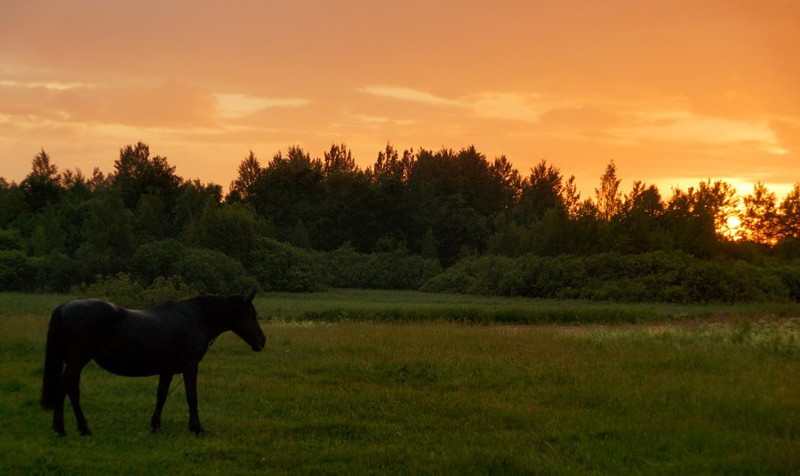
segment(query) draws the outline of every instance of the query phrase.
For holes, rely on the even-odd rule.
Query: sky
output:
[[[503,154],[525,177],[541,159],[559,168],[565,176],[574,175],[583,198],[592,197],[608,162],[614,159],[624,192],[637,180],[656,185],[666,197],[672,187],[686,188],[707,179],[726,180],[746,195],[759,180],[781,196],[800,178],[800,0],[485,0],[314,0],[138,0],[3,0],[0,4],[0,177],[19,182],[30,172],[32,158],[43,149],[60,169],[112,172],[121,147],[141,141],[150,145],[151,154],[167,157],[180,177],[221,184],[225,189],[236,176],[238,165],[252,150],[265,166],[275,153],[297,144],[317,158],[333,144],[347,144],[360,167],[370,167],[388,142],[398,149],[459,149],[473,145],[491,160]]]

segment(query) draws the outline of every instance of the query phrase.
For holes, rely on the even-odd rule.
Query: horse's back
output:
[[[82,299],[68,302],[60,307],[59,324],[64,331],[71,334],[77,334],[94,335],[112,332],[122,315],[120,308],[112,303],[98,299]]]

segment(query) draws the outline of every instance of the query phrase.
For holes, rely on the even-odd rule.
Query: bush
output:
[[[29,258],[30,265],[35,269],[36,281],[36,289],[49,292],[66,292],[75,281],[76,277],[73,260],[65,254],[57,252],[53,252],[45,256]]]
[[[130,275],[126,273],[119,273],[112,276],[98,276],[96,281],[92,284],[81,288],[75,293],[83,296],[108,300],[113,302],[121,306],[136,308],[148,306],[142,300],[142,296],[144,288],[141,284],[132,279]]]
[[[121,306],[132,308],[144,308],[170,301],[179,301],[199,294],[196,290],[184,282],[182,278],[175,276],[168,278],[158,277],[150,286],[146,287],[126,273],[119,273],[112,276],[100,276],[95,283],[78,290],[77,294],[89,297],[105,299]]]
[[[24,250],[25,248],[24,242],[21,237],[19,233],[16,229],[0,229],[0,250]]]
[[[800,301],[800,261],[793,266],[784,266],[777,269],[776,271],[787,291],[790,298],[796,301]]]
[[[167,277],[175,274],[174,264],[182,259],[187,251],[187,247],[175,239],[167,239],[147,243],[140,246],[136,249],[133,255],[131,268],[134,275],[144,282],[149,283],[153,282],[157,277]]]
[[[321,289],[324,284],[316,262],[320,260],[314,253],[268,238],[259,238],[256,243],[256,247],[251,253],[247,266],[265,291],[312,292]]]
[[[0,291],[31,290],[35,289],[35,271],[24,252],[17,250],[0,250]]]
[[[432,292],[446,292],[563,299],[570,298],[635,302],[655,301],[664,302],[734,302],[797,299],[800,292],[800,273],[789,267],[777,270],[732,260],[702,260],[680,252],[656,252],[638,255],[622,255],[611,253],[588,256],[570,256],[544,257],[529,255],[513,259],[491,256],[464,259],[426,282],[422,290]]]
[[[441,272],[441,268],[436,261],[409,254],[401,250],[368,254],[360,254],[350,247],[342,247],[323,256],[323,266],[331,286],[339,288],[388,289],[399,289],[414,290],[418,289],[427,281]]]
[[[257,281],[243,266],[239,261],[218,251],[202,248],[189,247],[174,239],[168,239],[148,243],[138,247],[132,258],[132,269],[136,278],[141,282],[154,284],[159,280],[169,280],[180,279],[182,284],[198,293],[219,294],[235,294],[243,290],[260,289]]]
[[[257,280],[249,275],[240,262],[217,251],[201,248],[187,248],[184,254],[170,268],[173,272],[169,274],[180,276],[187,284],[201,293],[218,294],[232,294],[239,293],[245,290],[259,289]]]

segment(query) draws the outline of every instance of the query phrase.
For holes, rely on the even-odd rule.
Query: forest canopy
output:
[[[43,149],[32,158],[30,173],[19,184],[0,179],[0,290],[66,291],[73,287],[125,282],[146,289],[155,286],[206,292],[229,292],[252,286],[267,290],[311,291],[328,286],[394,288],[547,297],[695,302],[716,301],[800,299],[800,182],[781,201],[760,182],[743,198],[727,182],[707,180],[687,189],[673,189],[667,197],[655,186],[636,180],[630,190],[623,190],[615,163],[610,160],[591,196],[580,196],[573,178],[545,160],[521,174],[504,155],[491,160],[471,146],[458,150],[397,150],[389,143],[370,167],[361,170],[345,144],[334,144],[318,158],[295,145],[263,162],[251,151],[241,162],[226,195],[221,185],[181,178],[166,157],[151,154],[149,145],[141,142],[121,148],[112,172],[61,170]],[[740,225],[730,228],[734,216]]]

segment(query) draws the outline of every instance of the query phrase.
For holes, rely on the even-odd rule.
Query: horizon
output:
[[[402,149],[459,149],[473,145],[490,160],[503,154],[524,177],[541,159],[574,177],[583,197],[591,197],[607,164],[614,159],[624,192],[638,179],[663,191],[688,188],[708,179],[729,182],[743,197],[759,181],[781,198],[800,180],[800,91],[794,86],[800,82],[800,2],[793,0],[683,0],[657,5],[620,0],[588,5],[580,1],[420,2],[362,4],[353,0],[278,2],[142,2],[135,8],[86,0],[35,3],[13,0],[0,7],[0,176],[19,183],[29,172],[31,160],[43,148],[60,169],[111,172],[120,148],[143,140],[175,167],[178,175],[228,187],[251,149],[265,165],[276,153],[296,144],[317,158],[333,144],[346,144],[362,170],[372,165],[387,143]]]
[[[619,192],[624,196],[630,191],[635,181],[642,181],[646,186],[654,185],[662,195],[662,199],[668,201],[673,192],[678,189],[685,191],[691,188],[696,188],[703,182],[712,182],[721,181],[731,186],[736,192],[736,196],[738,200],[751,193],[755,184],[738,182],[733,178],[697,178],[693,181],[689,179],[683,179],[680,185],[672,183],[665,187],[668,179],[662,180],[663,183],[649,182],[633,177],[625,177],[617,167],[618,178],[620,182]],[[227,184],[205,179],[201,177],[183,176],[173,160],[153,150],[152,145],[140,140],[151,148],[151,158],[157,156],[165,157],[170,165],[175,167],[175,174],[183,180],[188,181],[197,179],[202,183],[212,184],[222,186],[223,196],[229,192],[232,181],[237,178],[239,164],[247,158],[243,156],[240,161],[235,164],[233,176]],[[59,175],[69,170],[74,172],[79,171],[86,177],[90,177],[95,167],[106,176],[114,173],[114,161],[119,158],[119,153],[110,162],[109,170],[96,166],[87,171],[81,168],[62,168],[56,159],[46,150],[40,149],[47,153],[51,164],[57,167]],[[769,184],[761,182],[769,191],[775,194],[779,202],[787,195],[796,184],[800,184],[800,177],[796,182],[775,188]],[[595,199],[596,186],[600,184],[600,175],[597,175],[595,187],[591,187],[587,190],[578,189],[581,200]],[[262,157],[253,151],[262,167],[266,167],[278,152],[285,154],[291,145],[266,158]],[[530,175],[531,170],[525,171],[519,170],[512,158],[507,158],[510,165],[520,173],[522,180]],[[547,161],[547,165],[557,167],[565,181],[575,174],[562,169],[557,165]],[[354,155],[356,166],[363,171],[374,167],[374,161],[364,166],[360,165],[364,162]],[[14,183],[19,184],[30,173],[30,169],[25,175],[18,180],[7,177],[0,174],[0,178],[5,180],[10,184]],[[302,149],[314,160],[322,160],[323,155],[330,147],[322,152],[324,153],[316,154],[312,151]],[[477,151],[485,156],[489,164],[495,159]],[[466,146],[457,149],[448,148],[456,152],[471,146]],[[417,153],[423,149],[415,148],[412,152]],[[405,149],[395,149],[402,155]],[[425,149],[433,152],[437,152],[441,149]],[[603,172],[608,164],[607,162],[603,167]],[[748,189],[741,190],[742,185]],[[377,159],[378,152],[374,155]],[[133,146],[137,144],[125,144]],[[338,146],[343,144],[331,144]]]

